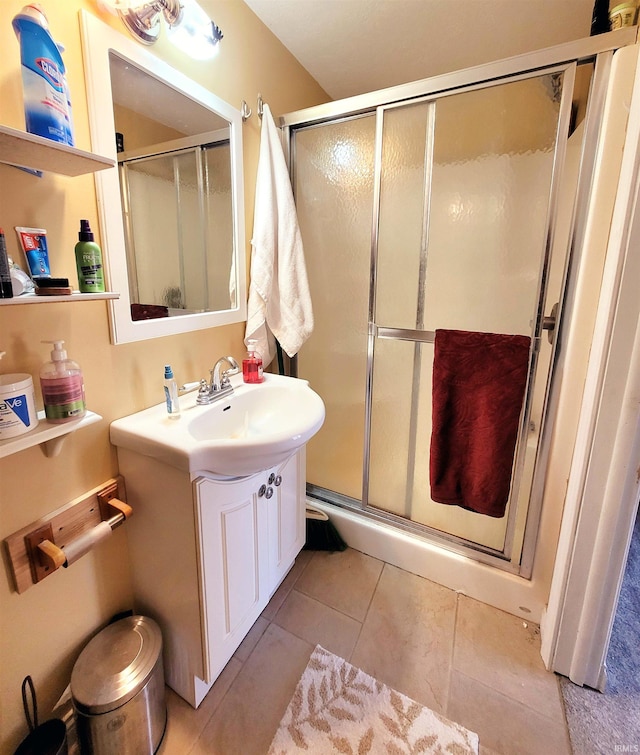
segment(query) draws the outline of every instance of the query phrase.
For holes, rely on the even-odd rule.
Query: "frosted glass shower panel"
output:
[[[206,228],[206,265],[208,285],[209,309],[224,310],[237,306],[236,296],[237,292],[233,262],[234,244],[233,213],[233,202],[231,176],[231,161],[230,146],[228,142],[208,147],[203,151],[204,169]]]
[[[424,282],[424,266],[427,236],[428,205],[432,142],[431,134],[435,104],[426,102],[394,108],[384,112],[380,187],[379,219],[377,226],[378,239],[376,305],[378,323],[392,327],[421,328],[422,295],[420,289]]]
[[[127,257],[131,301],[147,305],[167,306],[170,315],[228,309],[235,304],[236,283],[232,264],[233,250],[233,223],[229,144],[224,143],[125,160],[121,167],[121,181],[127,226]]]
[[[199,150],[174,156],[174,165],[176,173],[176,193],[178,236],[178,258],[181,269],[181,286],[182,300],[179,305],[185,310],[198,312],[209,309],[207,289],[207,260],[205,226],[204,221],[205,201],[202,183],[202,156]]]
[[[434,502],[430,496],[429,464],[430,460],[432,396],[433,344],[387,339],[378,339],[375,346],[372,395],[370,456],[368,506],[403,518],[430,528],[435,531],[499,553],[504,549],[507,519],[483,516],[459,507]],[[398,365],[407,365],[407,369],[398,370]]]
[[[293,180],[297,210],[303,241],[315,322],[313,335],[301,350],[298,359],[298,374],[309,381],[325,402],[326,416],[323,427],[307,446],[307,478],[310,483],[354,499],[361,499],[367,367],[367,347],[372,208],[374,166],[375,115],[367,116],[298,130],[293,134],[292,145],[295,155]]]
[[[438,328],[530,334],[547,244],[548,213],[563,75],[555,73],[486,87],[386,111],[384,117],[380,207],[380,227],[411,225],[411,231],[379,233],[378,274],[376,320],[379,325],[395,328],[434,330]],[[411,271],[410,285],[400,283],[398,268]]]
[[[175,175],[172,157],[163,157],[129,162],[122,166],[123,186],[128,199],[127,227],[128,231],[127,256],[131,302],[164,305],[163,293],[174,285],[180,286],[180,268],[178,258],[174,251],[178,244],[178,226],[177,219]],[[162,206],[162,213],[156,210]]]

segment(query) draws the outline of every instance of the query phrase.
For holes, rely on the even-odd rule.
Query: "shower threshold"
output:
[[[503,563],[489,563],[491,556],[462,549],[451,543],[440,542],[391,523],[385,518],[366,513],[356,507],[342,505],[325,500],[331,496],[321,490],[322,500],[308,493],[307,501],[325,512],[349,547],[361,553],[384,562],[390,568],[396,567],[429,580],[447,589],[507,612],[528,622],[540,623],[545,607],[545,597],[536,581],[515,574]]]
[[[433,547],[440,548],[457,555],[514,574],[519,574],[519,564],[513,564],[503,552],[482,545],[433,528],[372,506],[363,505],[363,501],[308,483],[306,489],[308,500],[314,504],[327,504],[332,508],[327,508],[326,513],[330,514],[333,509],[342,509],[374,525],[378,525],[382,531],[386,528],[398,531],[423,541]]]

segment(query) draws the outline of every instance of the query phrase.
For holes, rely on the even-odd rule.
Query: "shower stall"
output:
[[[576,299],[576,285],[596,172],[596,152],[603,133],[605,105],[616,49],[634,42],[634,34],[622,31],[285,115],[283,125],[314,308],[315,331],[298,356],[298,376],[309,380],[325,401],[327,420],[307,450],[308,495],[335,513],[366,522],[370,531],[403,533],[409,540],[425,542],[433,559],[446,554],[527,579],[531,578],[566,344]],[[502,516],[489,516],[462,507],[434,502],[430,490],[434,342],[440,329],[527,337],[530,345],[526,381],[512,458],[509,492]]]

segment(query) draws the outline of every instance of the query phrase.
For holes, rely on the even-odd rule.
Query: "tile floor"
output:
[[[539,627],[349,548],[342,553],[302,552],[294,566],[197,711],[168,689],[168,728],[158,755],[265,755],[297,683],[316,644],[340,656],[381,681],[479,734],[481,755],[570,755],[571,749],[557,677],[545,670],[539,654]]]

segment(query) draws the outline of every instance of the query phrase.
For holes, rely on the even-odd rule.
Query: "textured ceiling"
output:
[[[311,74],[332,98],[337,99],[509,57],[589,36],[594,0],[244,0],[247,4]]]

